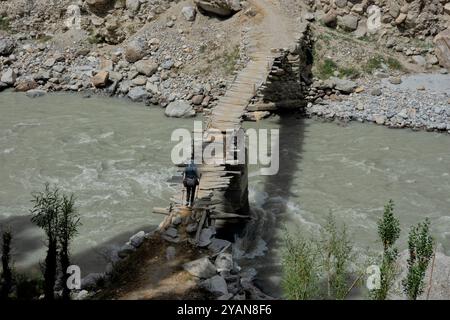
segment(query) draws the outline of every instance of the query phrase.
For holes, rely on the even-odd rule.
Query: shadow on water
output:
[[[24,215],[22,216],[17,216],[4,219],[0,219],[0,227],[11,229],[13,235],[12,252],[14,261],[21,261],[21,263],[15,263],[17,271],[34,273],[40,270],[40,262],[44,261],[46,252],[45,237],[44,233],[30,221],[31,215]],[[133,235],[142,230],[148,232],[155,229],[158,225],[146,225],[140,227],[125,231],[110,238],[105,238],[104,241],[72,255],[71,259],[71,263],[80,266],[83,276],[93,272],[104,272],[106,265],[110,260],[112,251],[122,246]],[[73,241],[82,244],[84,240],[82,235],[78,235]],[[22,262],[27,260],[32,262]],[[39,262],[35,261],[39,258]]]
[[[279,250],[283,245],[284,240],[282,234],[280,237],[278,230],[283,229],[287,218],[287,208],[289,199],[299,196],[291,191],[296,189],[294,179],[299,170],[298,166],[302,158],[302,150],[304,137],[306,130],[306,125],[303,117],[291,114],[281,113],[277,124],[279,128],[280,139],[279,151],[280,149],[280,165],[279,172],[275,175],[265,177],[263,193],[267,194],[267,198],[259,209],[253,205],[252,212],[253,220],[247,226],[244,232],[246,241],[256,246],[261,237],[266,243],[268,249],[264,256],[249,260],[248,261],[249,266],[257,267],[258,277],[256,284],[268,294],[277,297],[281,297],[282,293],[280,284],[281,276],[281,259]]]

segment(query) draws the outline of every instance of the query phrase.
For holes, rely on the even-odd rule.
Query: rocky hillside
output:
[[[79,91],[106,94],[165,107],[172,104],[165,112],[169,116],[193,116],[197,112],[208,112],[232,80],[234,72],[246,64],[249,38],[252,28],[257,28],[263,14],[250,1],[230,0],[71,0],[58,1],[38,0],[2,0],[0,4],[0,90],[11,87],[18,91],[27,91],[28,96],[38,96],[50,91]],[[310,103],[321,103],[325,100],[341,100],[343,95],[361,92],[361,81],[392,76],[397,78],[408,72],[443,72],[450,67],[450,0],[279,0],[274,2],[291,21],[310,21],[313,35],[313,77],[305,82],[310,86],[306,96]],[[348,82],[361,78],[360,83]]]
[[[223,93],[230,76],[245,63],[245,24],[250,24],[251,17],[239,1],[188,1],[154,0],[150,1],[116,0],[58,1],[54,3],[41,0],[16,2],[18,1],[0,1],[1,25],[0,49],[1,75],[0,89],[14,86],[17,91],[27,91],[30,96],[36,96],[48,91],[93,91],[158,105],[165,107],[171,102],[178,102],[166,112],[170,116],[193,116],[191,104],[197,112],[214,105],[214,100]]]

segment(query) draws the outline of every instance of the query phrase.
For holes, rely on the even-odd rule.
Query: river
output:
[[[192,129],[193,119],[167,119],[160,108],[133,104],[125,100],[96,97],[87,99],[77,95],[50,94],[37,99],[30,99],[22,94],[5,92],[0,95],[0,224],[12,226],[14,233],[14,258],[19,269],[36,266],[38,261],[44,259],[45,251],[43,233],[30,223],[31,193],[42,188],[45,181],[57,184],[63,191],[75,193],[83,224],[73,244],[74,261],[81,265],[83,272],[102,271],[105,265],[104,256],[107,250],[121,245],[134,233],[140,230],[151,231],[163,218],[151,213],[152,207],[168,204],[172,190],[166,181],[177,172],[170,161],[171,142],[170,137],[173,130],[180,127]],[[387,201],[393,198],[397,216],[401,219],[402,234],[399,244],[401,250],[405,249],[408,228],[427,217],[431,218],[433,233],[444,252],[450,256],[450,137],[446,134],[389,129],[375,125],[352,123],[345,126],[289,116],[284,116],[245,125],[254,128],[272,128],[280,130],[280,172],[274,176],[259,176],[257,167],[251,166],[249,179],[250,203],[256,218],[250,226],[249,239],[256,249],[247,253],[247,264],[257,265],[268,292],[279,296],[280,264],[279,253],[286,227],[291,232],[309,235],[319,231],[331,210],[338,222],[347,224],[356,251],[379,250],[381,245],[377,241],[377,222]]]

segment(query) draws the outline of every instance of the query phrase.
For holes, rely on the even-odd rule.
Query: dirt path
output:
[[[269,51],[273,48],[287,48],[295,42],[296,34],[296,27],[297,23],[282,13],[279,1],[275,0],[251,0],[250,3],[262,16],[261,22],[255,26],[251,33],[251,39],[257,51]]]

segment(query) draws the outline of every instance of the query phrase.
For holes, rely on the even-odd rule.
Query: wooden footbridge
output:
[[[185,192],[180,177],[173,181],[177,181],[175,194],[171,200],[171,204],[165,208],[154,208],[152,212],[167,215],[159,227],[159,231],[164,232],[173,222],[176,217],[189,219],[190,223],[198,223],[197,231],[193,240],[197,244],[203,227],[215,224],[217,220],[232,219],[250,219],[245,209],[248,208],[248,191],[247,168],[246,164],[236,165],[222,164],[203,158],[203,163],[198,166],[201,176],[194,205],[189,209],[185,204]],[[266,46],[264,50],[254,48],[254,53],[249,54],[250,60],[244,68],[238,72],[224,96],[221,97],[209,116],[204,121],[204,128],[201,133],[203,148],[212,143],[222,145],[225,156],[229,146],[225,146],[227,131],[231,130],[235,132],[241,131],[242,118],[248,106],[257,93],[258,89],[264,88],[270,81],[270,75],[278,58],[287,51],[282,48],[274,49]],[[267,40],[262,36],[258,39],[252,38],[259,43],[263,43]],[[305,31],[300,31],[300,36],[296,38],[294,46],[298,46],[298,41]]]

